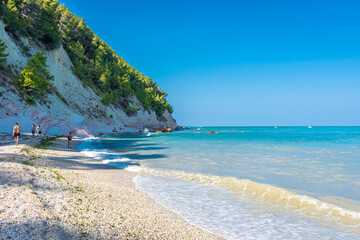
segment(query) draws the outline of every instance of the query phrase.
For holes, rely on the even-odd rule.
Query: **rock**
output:
[[[172,128],[168,127],[169,126],[165,126],[157,130],[163,133],[168,132],[172,132]]]

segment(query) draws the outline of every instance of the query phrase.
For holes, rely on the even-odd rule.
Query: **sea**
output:
[[[143,191],[160,203],[178,213],[190,223],[229,239],[360,239],[360,127],[328,127],[312,126],[292,127],[273,126],[269,127],[191,127],[175,132],[158,134],[145,131],[139,135],[106,135],[90,139],[80,146],[84,153],[110,165],[139,173],[134,179],[137,188]]]

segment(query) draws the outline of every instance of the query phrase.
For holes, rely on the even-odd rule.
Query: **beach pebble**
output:
[[[179,215],[155,201],[144,192],[137,190],[132,179],[137,174],[125,170],[113,169],[92,158],[86,157],[79,150],[66,151],[66,139],[57,139],[54,146],[46,150],[29,148],[27,144],[32,145],[36,144],[42,138],[31,139],[21,139],[23,144],[16,147],[12,145],[7,145],[9,140],[0,135],[0,164],[0,239],[223,239],[218,236],[188,223]],[[30,155],[23,151],[26,147],[30,151]]]

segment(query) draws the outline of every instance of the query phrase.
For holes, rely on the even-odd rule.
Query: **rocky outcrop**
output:
[[[5,73],[0,75],[1,80],[0,85],[0,132],[9,132],[15,121],[25,128],[29,128],[33,124],[40,125],[46,133],[61,134],[71,130],[76,130],[86,132],[110,132],[113,127],[125,126],[127,130],[147,128],[153,130],[168,128],[175,129],[177,125],[175,121],[169,112],[165,112],[162,120],[158,119],[154,111],[145,111],[137,99],[134,96],[132,100],[138,107],[137,112],[132,116],[128,116],[121,108],[110,105],[103,105],[100,98],[91,88],[84,85],[73,73],[71,69],[72,63],[67,53],[63,47],[50,51],[39,45],[32,43],[29,39],[23,38],[17,41],[11,38],[5,30],[5,25],[0,20],[0,38],[7,46],[7,52],[10,53],[7,59],[5,70],[0,71],[10,71],[15,75],[19,75],[24,66],[26,65],[32,54],[42,50],[47,57],[47,62],[50,72],[55,78],[53,84],[58,91],[58,94],[53,93],[48,95],[47,99],[35,105],[27,105],[14,85],[14,79],[8,78]],[[26,53],[22,48],[22,46],[29,46]]]

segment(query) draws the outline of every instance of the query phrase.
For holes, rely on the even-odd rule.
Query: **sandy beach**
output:
[[[1,134],[0,142],[0,239],[144,239],[222,239],[222,238],[188,223],[181,216],[160,204],[150,197],[146,193],[136,189],[133,180],[135,173],[110,167],[92,158],[86,156],[75,148],[68,150],[66,138],[48,136],[36,137],[25,135],[21,137],[19,146],[14,146],[12,136]],[[73,148],[81,143],[82,139],[77,138],[73,139]]]

